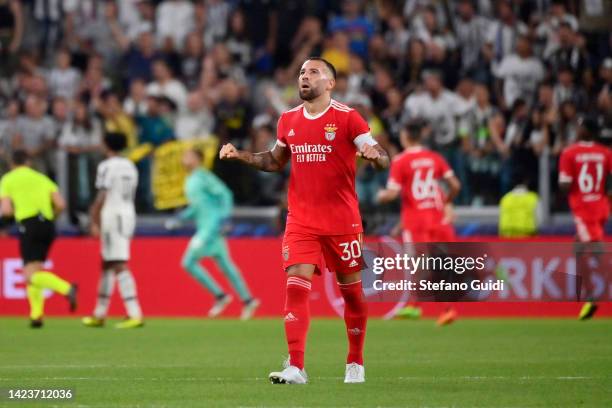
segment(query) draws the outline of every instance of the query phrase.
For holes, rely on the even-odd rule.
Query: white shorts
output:
[[[103,261],[128,261],[130,257],[130,244],[134,233],[135,225],[135,217],[133,214],[112,213],[108,214],[102,214],[101,225],[101,253]]]

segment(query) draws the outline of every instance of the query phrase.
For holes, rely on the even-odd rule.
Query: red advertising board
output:
[[[204,316],[212,303],[212,297],[179,266],[188,238],[158,238],[139,238],[134,240],[130,267],[135,276],[144,313],[148,316]],[[281,265],[281,240],[277,238],[260,239],[229,239],[230,250],[254,295],[263,301],[257,316],[275,317],[282,315],[285,281]],[[94,305],[100,268],[99,244],[96,240],[85,238],[60,238],[55,243],[47,266],[61,276],[78,284],[80,289],[78,315],[90,314]],[[17,240],[12,239],[0,239],[0,315],[27,315],[28,310],[19,257]],[[455,307],[462,316],[575,316],[580,306],[576,303],[564,302],[550,303],[455,303]],[[311,310],[314,316],[334,316],[342,311],[342,302],[337,293],[332,275],[328,274],[321,277],[315,277],[311,297]],[[45,315],[67,315],[66,301],[57,295],[49,295],[45,310]],[[373,302],[369,304],[371,315],[383,317],[404,304]],[[202,263],[225,289],[233,293],[221,273],[209,259]],[[425,316],[435,316],[449,304],[437,303],[423,303]],[[116,292],[112,299],[111,314],[117,316],[125,314],[119,297]],[[241,305],[237,299],[229,308],[225,316],[238,317]],[[600,315],[612,316],[612,304],[606,303],[600,308]]]

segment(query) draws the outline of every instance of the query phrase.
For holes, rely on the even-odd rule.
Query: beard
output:
[[[321,95],[322,92],[321,92],[314,88],[310,87],[311,88],[305,89],[300,88],[299,91],[299,98],[305,101],[311,101]]]

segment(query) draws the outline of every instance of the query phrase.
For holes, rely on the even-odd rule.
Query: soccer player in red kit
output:
[[[405,150],[392,161],[390,173],[386,189],[381,190],[377,195],[378,202],[383,203],[392,201],[401,196],[402,205],[401,209],[402,239],[404,243],[450,242],[455,240],[455,233],[452,224],[452,201],[460,191],[460,182],[444,158],[439,154],[424,147],[421,143],[422,130],[425,124],[420,119],[413,119],[400,131],[400,140]],[[441,326],[452,323],[457,318],[457,313],[454,308],[450,307],[438,317],[437,324]],[[411,314],[421,311],[414,306],[408,306],[400,312]],[[448,186],[448,193],[443,192],[439,182],[442,178]]]
[[[578,134],[578,141],[565,148],[561,154],[559,162],[559,184],[561,189],[569,194],[569,205],[573,215],[577,234],[576,262],[582,272],[587,273],[583,278],[587,292],[591,290],[590,273],[594,268],[589,261],[590,255],[601,250],[600,243],[604,237],[604,227],[610,212],[609,198],[612,167],[612,151],[605,146],[595,142],[598,127],[596,120],[589,118],[583,118],[579,121]],[[593,301],[588,301],[581,310],[579,318],[583,320],[591,318],[597,310],[597,306]],[[589,298],[593,293],[586,293]]]
[[[362,225],[355,188],[356,154],[371,162],[375,167],[381,169],[389,166],[388,154],[372,139],[367,122],[354,110],[332,99],[331,92],[335,85],[336,70],[327,60],[312,57],[303,63],[298,77],[299,93],[304,103],[282,114],[277,125],[277,142],[271,150],[259,153],[240,151],[230,144],[223,145],[219,158],[226,160],[237,160],[264,171],[281,171],[291,159],[291,169],[288,194],[288,212],[286,229],[282,245],[283,266],[287,274],[285,310],[285,330],[289,353],[289,358],[283,371],[270,373],[269,377],[272,383],[303,384],[307,382],[304,364],[306,338],[310,320],[309,301],[312,276],[322,272],[322,259],[330,271],[335,273],[345,304],[344,317],[349,345],[345,371],[345,383],[364,382],[363,350],[367,318],[367,309],[361,284],[362,256]]]
[[[452,219],[452,201],[460,191],[460,182],[444,158],[439,154],[424,147],[421,143],[421,135],[424,124],[416,119],[409,122],[400,133],[401,142],[405,149],[402,153],[395,157],[391,165],[390,174],[386,189],[379,191],[377,198],[378,202],[383,203],[392,201],[401,196],[402,201],[401,218],[403,230],[402,236],[404,243],[419,242],[449,242],[455,240],[455,234],[451,223]],[[448,193],[443,192],[439,182],[442,178],[448,186]]]

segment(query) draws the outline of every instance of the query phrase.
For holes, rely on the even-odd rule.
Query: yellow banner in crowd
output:
[[[152,178],[152,189],[155,209],[162,210],[170,209],[186,205],[187,201],[184,192],[184,182],[187,174],[181,163],[182,156],[185,150],[195,147],[201,150],[204,155],[204,167],[211,170],[218,150],[218,140],[213,137],[205,139],[182,141],[174,141],[166,143],[157,148],[153,153]]]

